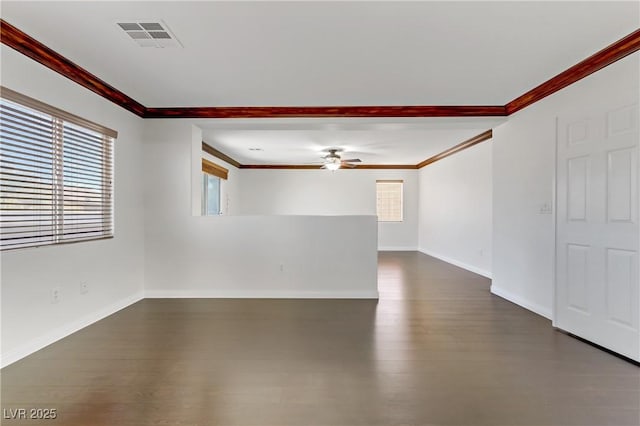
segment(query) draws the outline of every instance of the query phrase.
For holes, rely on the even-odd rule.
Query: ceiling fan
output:
[[[342,150],[336,149],[329,149],[327,155],[323,157],[324,162],[320,169],[326,169],[334,171],[342,167],[353,168],[357,166],[351,163],[359,163],[362,161],[359,159],[352,159],[342,160],[340,155],[338,153]]]

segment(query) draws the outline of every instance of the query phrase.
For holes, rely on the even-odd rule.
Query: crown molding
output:
[[[37,62],[101,96],[127,110],[141,117],[145,115],[146,107],[73,62],[23,32],[0,18],[0,41],[10,47]]]
[[[505,105],[507,115],[510,115],[562,89],[639,50],[640,50],[640,28],[632,33],[608,46],[582,61],[534,88]]]
[[[282,170],[286,169],[307,170],[320,169],[320,165],[291,164],[287,165],[279,164],[242,164],[233,158],[210,146],[210,145],[203,141],[202,146],[203,151],[240,169],[259,169]],[[356,165],[353,169],[417,169],[417,165],[382,165],[369,164],[365,165]]]
[[[355,165],[354,169],[418,169],[417,165],[401,164],[377,164],[379,165],[371,164],[358,164],[360,165]]]
[[[506,116],[506,110],[504,106],[480,106],[472,105],[470,106],[266,106],[244,107],[190,107],[146,108],[145,118],[258,118],[325,118],[342,117],[350,118],[365,117],[369,118],[398,117],[472,117],[495,116]]]
[[[10,47],[131,112],[143,118],[288,118],[371,117],[375,118],[390,117],[464,117],[507,116],[522,109],[635,52],[640,49],[640,29],[615,42],[570,68],[515,99],[505,105],[421,106],[266,106],[244,107],[147,107],[100,79],[86,70],[0,18],[0,41]]]
[[[469,139],[457,145],[431,157],[417,164],[416,168],[420,169],[428,165],[440,160],[485,141],[492,138],[492,129],[490,129]]]
[[[211,155],[228,163],[237,168],[242,168],[242,165],[237,161],[229,156],[214,148],[202,140],[202,151],[203,151]]]
[[[310,118],[353,117],[465,117],[506,116],[505,106],[464,105],[460,106],[443,105],[391,106],[262,106],[240,107],[146,107],[86,70],[5,21],[0,19],[1,33],[1,42],[82,86],[143,118]]]
[[[288,165],[276,164],[249,164],[245,165],[241,165],[239,169],[268,169],[273,170],[288,169],[311,170],[315,169],[320,171],[321,165],[298,165],[292,164]]]
[[[253,164],[251,165],[241,165],[240,169],[262,169],[281,170],[285,169],[310,170],[320,170],[321,165],[298,165],[292,164],[288,165],[260,164]],[[341,168],[341,170],[375,169],[417,169],[417,165],[398,165],[376,164],[367,164],[365,165],[361,164],[351,168]]]
[[[532,89],[503,106],[480,106],[476,105],[458,106],[293,106],[219,107],[170,107],[166,108],[146,107],[86,70],[0,18],[0,41],[10,47],[127,110],[143,118],[293,118],[332,117],[463,117],[508,116],[536,102],[627,56],[640,50],[640,29],[615,42],[568,69]],[[491,138],[492,132],[489,130],[476,136],[415,165],[358,165],[355,169],[415,169],[420,168]],[[316,167],[305,165],[243,165],[203,142],[203,150],[239,168],[272,169],[307,169]]]

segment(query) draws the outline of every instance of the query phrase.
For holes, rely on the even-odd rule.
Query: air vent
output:
[[[132,40],[141,47],[169,48],[182,47],[181,43],[177,39],[164,22],[154,22],[151,20],[136,20],[134,21],[129,20],[116,23],[128,36]]]

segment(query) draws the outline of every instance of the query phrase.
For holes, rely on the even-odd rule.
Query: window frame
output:
[[[202,174],[202,189],[201,212],[201,216],[218,216],[222,215],[222,190],[221,192],[222,184],[222,180],[220,177],[204,172]],[[217,193],[218,197],[218,213],[214,214],[209,214],[209,200],[208,181],[210,178],[214,178],[218,180],[218,189]]]
[[[201,162],[202,177],[201,184],[201,216],[222,216],[224,211],[222,203],[223,199],[222,195],[223,181],[228,180],[228,169],[227,169],[202,157]],[[218,179],[218,214],[208,214],[209,205],[208,190],[208,180],[210,176]]]
[[[16,145],[18,151],[8,149],[10,138],[0,145],[2,156],[2,204],[0,208],[0,215],[14,214],[15,219],[4,220],[0,226],[1,251],[86,242],[113,238],[115,234],[114,223],[114,143],[118,132],[4,87],[0,85],[0,98],[25,110],[23,114],[9,104],[3,114],[13,118],[6,131],[18,138],[12,145]],[[42,114],[44,132],[30,126],[30,118]],[[38,183],[43,173],[48,174],[47,183]],[[15,173],[26,173],[24,178],[16,180]],[[5,232],[19,236],[4,238]],[[28,205],[40,207],[32,210]],[[26,203],[16,201],[24,198]],[[7,151],[13,153],[5,157]]]
[[[378,223],[400,223],[404,222],[404,181],[400,179],[396,180],[376,180],[376,215],[378,219]],[[379,185],[383,185],[386,184],[400,184],[399,210],[399,219],[381,219],[379,208],[379,192],[380,188]]]

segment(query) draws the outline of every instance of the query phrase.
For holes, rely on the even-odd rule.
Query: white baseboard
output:
[[[533,303],[522,298],[521,297],[492,285],[490,289],[491,293],[531,311],[548,319],[552,320],[552,314],[551,309],[543,307],[543,306]]]
[[[468,264],[446,256],[444,256],[422,248],[419,248],[418,251],[429,256],[433,257],[456,266],[490,279],[492,278],[492,273],[483,269]]]
[[[418,248],[414,246],[410,247],[399,247],[381,246],[383,247],[378,247],[378,251],[418,251]]]
[[[241,298],[264,299],[378,299],[378,294],[377,290],[367,291],[325,291],[321,292],[303,291],[251,291],[229,290],[148,290],[144,293],[146,298]]]
[[[2,355],[0,359],[0,367],[3,368],[41,349],[78,331],[143,299],[144,293],[140,292],[116,302],[95,312],[50,331],[45,334],[33,339]]]

